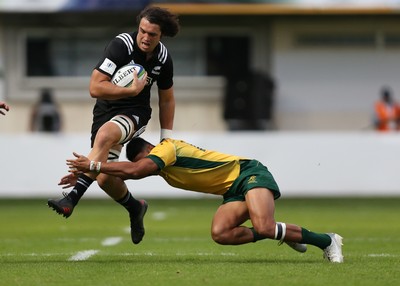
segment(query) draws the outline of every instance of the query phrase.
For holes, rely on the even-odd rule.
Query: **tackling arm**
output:
[[[136,162],[96,162],[90,161],[87,157],[78,154],[74,152],[75,159],[68,159],[67,164],[70,169],[69,171],[73,173],[80,172],[99,172],[115,176],[125,180],[128,179],[140,179],[149,176],[154,175],[158,173],[158,167],[152,160],[148,158],[144,158]]]
[[[5,114],[1,109],[3,109],[7,111],[9,111],[9,106],[4,102],[0,101],[0,110],[0,114],[5,115]]]

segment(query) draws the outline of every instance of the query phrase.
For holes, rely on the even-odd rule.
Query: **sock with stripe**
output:
[[[81,174],[78,178],[76,184],[73,189],[68,195],[68,197],[70,197],[74,205],[77,205],[80,199],[89,187],[93,182],[94,180],[84,174]]]
[[[116,202],[123,206],[124,208],[128,210],[128,212],[134,215],[137,215],[141,209],[142,208],[142,204],[139,200],[135,199],[129,191],[127,191],[126,195],[121,199],[120,200],[116,200]]]

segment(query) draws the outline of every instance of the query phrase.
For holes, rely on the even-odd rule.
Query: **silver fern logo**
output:
[[[160,74],[161,66],[155,66],[152,71],[151,73],[157,75],[159,75]]]

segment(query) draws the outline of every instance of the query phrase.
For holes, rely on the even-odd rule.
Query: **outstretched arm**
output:
[[[1,109],[4,109],[5,111],[9,111],[9,106],[4,102],[0,101],[0,110],[0,114],[5,115],[5,112],[2,110]]]
[[[71,174],[66,175],[61,178],[59,183],[58,184],[60,187],[61,185],[63,189],[68,189],[66,188],[74,187],[76,183],[78,178],[78,174],[71,173]]]
[[[136,162],[98,162],[90,161],[87,157],[78,154],[74,152],[75,159],[68,159],[66,164],[70,167],[70,172],[74,173],[79,172],[99,172],[119,177],[123,179],[140,179],[148,176],[158,174],[158,166],[150,159],[144,158]]]

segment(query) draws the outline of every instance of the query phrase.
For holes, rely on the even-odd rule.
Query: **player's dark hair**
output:
[[[126,158],[131,161],[141,152],[145,149],[148,144],[150,144],[149,142],[139,137],[135,137],[127,144],[126,149]]]
[[[161,30],[162,36],[173,37],[179,32],[180,27],[179,20],[177,15],[173,14],[166,9],[158,7],[150,6],[141,11],[137,18],[137,23],[139,24],[142,18],[146,18],[150,23],[154,24],[159,25]]]

